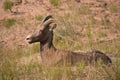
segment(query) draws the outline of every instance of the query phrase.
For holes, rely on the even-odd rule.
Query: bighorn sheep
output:
[[[42,61],[45,66],[49,66],[57,64],[60,64],[58,63],[63,64],[65,61],[65,63],[69,63],[70,65],[74,65],[78,62],[79,62],[83,61],[88,64],[90,63],[90,64],[99,60],[100,59],[102,60],[104,64],[107,64],[112,63],[111,59],[106,55],[102,52],[97,50],[87,51],[89,52],[76,52],[61,50],[55,48],[52,41],[53,41],[53,29],[55,29],[57,25],[55,22],[54,18],[50,15],[49,15],[47,16],[43,19],[43,20],[41,24],[35,32],[34,34],[27,36],[26,40],[31,44],[31,43],[40,42],[40,54]]]

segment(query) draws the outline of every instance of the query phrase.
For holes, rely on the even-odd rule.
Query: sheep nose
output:
[[[26,38],[26,40],[29,40],[29,38]]]
[[[26,38],[26,40],[29,40],[30,39],[30,35],[29,34]]]

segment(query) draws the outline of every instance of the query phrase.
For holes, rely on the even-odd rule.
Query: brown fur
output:
[[[28,39],[29,43],[40,42],[40,53],[42,60],[43,64],[46,66],[48,66],[57,64],[61,63],[59,64],[65,64],[63,63],[67,64],[74,65],[79,62],[83,61],[87,64],[90,64],[99,60],[100,59],[102,60],[104,64],[108,64],[113,62],[111,60],[107,55],[106,56],[103,52],[95,50],[90,51],[86,52],[76,52],[61,50],[55,48],[52,42],[53,40],[53,30],[56,26],[56,22],[55,24],[53,17],[50,15],[46,17],[45,16],[45,20],[44,18],[42,25],[41,23],[40,28],[37,28],[40,30],[38,30],[33,34],[27,37],[27,41]]]

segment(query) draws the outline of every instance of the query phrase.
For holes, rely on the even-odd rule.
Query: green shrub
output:
[[[13,2],[6,0],[3,5],[3,8],[6,10],[10,10],[11,14],[12,12],[12,10],[11,10],[14,4],[13,3]]]
[[[88,14],[89,12],[89,6],[81,5],[78,9],[79,13],[82,14]]]
[[[50,3],[54,6],[59,6],[60,4],[60,0],[50,0]]]
[[[87,33],[86,33],[88,40],[90,49],[91,47],[92,49],[92,23],[88,23],[87,28]]]
[[[118,30],[120,30],[120,23],[114,23],[114,27]]]
[[[5,27],[9,28],[15,24],[16,20],[14,19],[6,19],[4,23]]]
[[[36,20],[41,21],[43,18],[43,16],[41,15],[36,15],[35,18]]]
[[[108,8],[111,13],[115,13],[119,11],[119,10],[115,4],[112,4],[108,5]]]

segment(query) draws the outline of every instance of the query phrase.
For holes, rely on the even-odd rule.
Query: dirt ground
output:
[[[98,21],[102,21],[103,18],[106,18],[109,24],[110,23],[116,23],[119,28],[120,24],[120,1],[118,0],[84,0],[80,0],[80,3],[79,0],[61,0],[59,6],[55,7],[48,1],[50,0],[30,0],[26,2],[23,1],[23,2],[17,5],[13,6],[12,10],[17,13],[14,14],[4,10],[3,7],[4,0],[1,0],[0,3],[0,24],[1,22],[0,29],[0,45],[6,47],[8,47],[13,48],[10,46],[17,46],[15,45],[22,47],[28,46],[28,45],[25,40],[26,36],[32,32],[35,28],[37,22],[37,24],[40,22],[38,22],[33,18],[37,15],[41,15],[46,16],[44,15],[50,14],[62,16],[65,14],[71,14],[74,12],[71,8],[75,6],[73,5],[77,5],[77,7],[82,6],[80,5],[85,5],[89,6],[90,10],[90,13],[94,15],[94,17],[93,15],[94,20]],[[93,28],[95,28],[92,30],[97,31],[101,30],[104,31],[106,34],[107,32],[107,37],[101,39],[100,41],[107,41],[115,39],[117,39],[120,37],[120,33],[119,29],[113,28],[108,29],[104,28],[104,26],[100,24],[95,24]],[[5,19],[9,19],[7,18],[14,18],[18,20],[19,23],[21,19],[22,23],[20,24],[16,24],[12,27],[9,29],[8,29],[3,25],[2,24]],[[86,21],[82,21],[85,23],[86,23],[88,14],[84,14],[84,16]],[[84,37],[83,36],[83,40],[84,42],[84,38],[87,39]],[[84,24],[80,26],[85,26]],[[111,6],[113,7],[108,7]],[[80,16],[82,15],[81,13]],[[117,7],[117,11],[116,9]],[[84,35],[84,32],[83,33]]]

